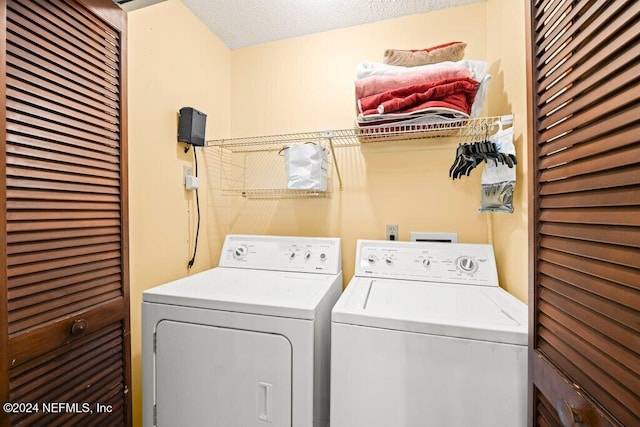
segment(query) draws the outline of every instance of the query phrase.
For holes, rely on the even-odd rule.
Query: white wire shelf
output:
[[[263,189],[244,189],[240,190],[228,189],[223,190],[224,195],[230,195],[241,196],[248,199],[273,199],[294,198],[292,199],[301,198],[331,198],[332,192],[330,191],[296,190],[292,190],[280,188],[265,188]]]
[[[245,157],[249,155],[273,152],[277,153],[288,145],[310,142],[325,144],[329,148],[331,160],[337,176],[340,191],[343,186],[339,168],[336,159],[335,148],[356,147],[362,144],[401,141],[417,141],[432,138],[450,137],[462,142],[479,141],[496,132],[500,125],[508,125],[513,123],[513,115],[505,115],[463,119],[452,119],[446,122],[436,122],[429,124],[394,124],[357,128],[247,137],[210,140],[206,142],[206,148],[219,149],[221,159],[230,156],[238,156]],[[331,188],[324,192],[297,190],[289,190],[285,188],[254,188],[250,185],[238,186],[234,183],[222,188],[223,194],[262,199],[318,197],[331,197]],[[246,175],[252,173],[252,168],[244,169],[243,176],[245,183],[250,179]],[[270,179],[272,174],[277,172],[271,172],[264,175],[265,179]],[[253,182],[259,182],[262,177],[254,177]]]
[[[353,129],[356,137],[360,143],[383,142],[391,142],[401,140],[419,140],[432,138],[451,137],[457,138],[465,141],[483,139],[496,132],[500,125],[513,124],[513,115],[505,115],[503,116],[495,116],[452,120],[445,122],[436,122],[429,124],[391,124],[379,126],[365,127]]]
[[[391,140],[405,139],[409,140],[441,137],[445,136],[462,137],[485,136],[494,132],[500,123],[505,124],[513,120],[512,115],[463,119],[447,122],[427,124],[393,124],[381,126],[285,134],[221,139],[207,141],[207,147],[218,147],[227,149],[234,152],[269,151],[279,151],[288,144],[308,142],[331,141],[332,148],[352,147],[357,146],[364,142],[383,142]]]
[[[332,198],[333,186],[333,176],[332,172],[333,156],[327,156],[327,182],[326,191],[310,190],[291,190],[287,188],[288,180],[283,156],[278,155],[278,151],[272,150],[241,150],[232,151],[225,147],[208,147],[205,151],[205,159],[207,163],[209,180],[212,190],[218,190],[222,196],[239,196],[247,199],[324,198]],[[329,144],[321,143],[325,147]]]
[[[219,147],[235,152],[279,151],[286,146],[290,144],[310,142],[319,142],[332,140],[334,147],[353,146],[359,145],[357,139],[354,138],[353,130],[348,129],[346,130],[335,130],[286,134],[262,136],[247,137],[213,140],[207,141],[207,147]]]

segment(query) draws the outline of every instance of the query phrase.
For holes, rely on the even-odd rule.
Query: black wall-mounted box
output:
[[[182,107],[179,112],[178,135],[178,142],[183,142],[191,144],[195,146],[204,146],[205,139],[206,119],[207,115],[191,107]]]

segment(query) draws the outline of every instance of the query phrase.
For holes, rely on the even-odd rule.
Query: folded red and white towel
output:
[[[365,97],[408,86],[426,83],[441,81],[446,79],[465,78],[472,78],[472,73],[470,69],[458,64],[446,67],[433,67],[409,73],[381,75],[374,75],[360,79],[355,81],[355,96],[357,100],[361,99]]]
[[[480,83],[468,77],[457,79],[447,79],[439,81],[412,85],[366,97],[358,100],[358,106],[360,113],[364,116],[375,114],[387,114],[397,112],[407,113],[424,110],[433,107],[451,108],[469,115]]]
[[[407,83],[406,86],[440,80],[438,77],[443,77],[440,79],[468,77],[479,83],[474,101],[468,114],[472,117],[478,117],[481,112],[487,88],[492,76],[487,73],[487,63],[483,61],[471,60],[463,60],[454,62],[443,62],[432,64],[412,67],[398,66],[366,61],[359,64],[357,70],[357,79],[355,83],[355,98],[357,104],[362,98],[405,86],[403,83]],[[361,114],[362,110],[356,105],[357,113]],[[425,80],[421,83],[419,76],[423,76]]]
[[[472,73],[471,78],[477,81],[481,81],[487,73],[488,66],[485,61],[471,60],[466,59],[459,61],[448,61],[425,65],[412,67],[400,66],[386,64],[368,61],[363,61],[357,66],[356,77],[359,80],[371,76],[393,75],[409,73],[414,73],[446,67],[459,66],[469,69]]]

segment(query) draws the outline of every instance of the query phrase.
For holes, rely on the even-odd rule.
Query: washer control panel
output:
[[[282,271],[317,273],[338,274],[341,270],[340,238],[326,238],[271,236],[237,235],[228,235],[225,240],[219,263],[220,267],[228,267]]]
[[[486,244],[443,243],[385,241],[359,240],[357,245],[356,276],[401,279],[444,283],[481,285],[488,286],[498,286],[497,270],[495,261],[493,246]]]

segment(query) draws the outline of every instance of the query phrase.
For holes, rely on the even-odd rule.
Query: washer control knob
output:
[[[233,257],[238,260],[241,260],[245,258],[248,252],[248,248],[246,246],[242,245],[237,247],[233,250]]]
[[[426,268],[432,267],[431,266],[431,260],[427,258],[424,258],[422,262],[423,266]]]
[[[292,260],[296,258],[296,253],[295,249],[294,249],[290,250],[290,251],[288,256],[290,260]]]
[[[465,273],[472,273],[476,271],[478,267],[477,262],[472,258],[467,256],[463,256],[458,259],[457,264],[459,270]]]
[[[391,265],[393,264],[393,258],[389,257],[385,257],[385,263],[390,266]]]
[[[366,261],[367,259],[368,264],[372,265],[376,263],[378,259],[377,256],[372,254],[372,255],[367,256]]]
[[[311,259],[312,257],[312,253],[310,251],[306,251],[304,255],[305,262],[306,261],[307,261]]]
[[[325,253],[321,253],[319,256],[320,260],[322,261],[326,261],[327,257],[327,256]]]

